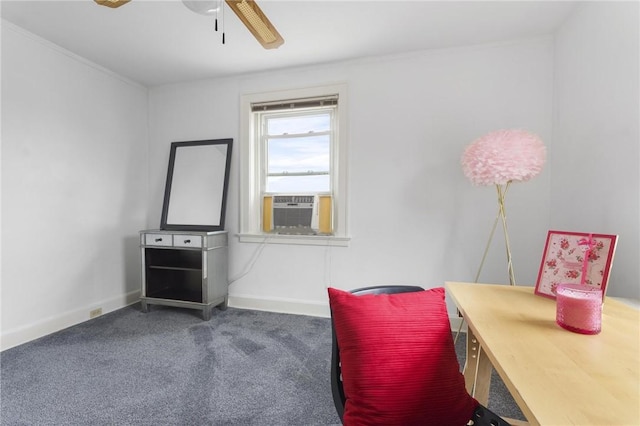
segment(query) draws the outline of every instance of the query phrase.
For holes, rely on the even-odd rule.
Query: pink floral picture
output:
[[[595,234],[560,231],[548,231],[546,243],[535,289],[535,294],[555,299],[555,291],[558,284],[563,283],[581,284],[601,288],[604,297],[617,242],[617,235]]]

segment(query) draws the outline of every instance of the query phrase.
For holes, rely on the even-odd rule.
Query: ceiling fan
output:
[[[259,42],[266,49],[273,49],[278,47],[284,43],[284,40],[254,0],[223,0],[234,12]],[[183,0],[183,3],[191,10],[197,13],[204,14],[209,14],[216,13],[219,8],[218,4],[219,0]],[[119,7],[129,2],[131,0],[94,0],[97,4],[113,8]]]

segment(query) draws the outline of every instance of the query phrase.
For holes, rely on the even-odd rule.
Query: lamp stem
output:
[[[474,282],[477,283],[485,261],[491,243],[498,223],[500,216],[500,211],[497,212],[493,226],[491,230],[490,235],[488,240],[483,254],[482,259],[476,274]]]
[[[474,283],[477,283],[481,272],[490,246],[499,220],[502,219],[502,225],[504,233],[507,257],[507,261],[510,285],[515,286],[515,278],[514,273],[506,220],[505,199],[508,190],[511,183],[509,180],[504,187],[500,184],[496,184],[499,208],[485,248],[481,262],[475,277]],[[456,343],[459,335],[464,324],[464,318],[462,318],[454,339],[454,344]]]
[[[515,286],[515,278],[514,273],[508,233],[506,217],[505,201],[505,197],[511,181],[508,181],[504,187],[504,189],[502,185],[496,185],[497,192],[498,196],[499,212],[499,217],[501,218],[504,235],[507,259],[508,272],[510,285]]]
[[[503,207],[498,209],[488,240],[483,253],[482,259],[476,274],[474,282],[477,283],[485,261],[493,238],[498,222],[504,213],[504,198],[506,195],[510,183],[510,180],[505,187],[505,191],[501,191],[499,185],[495,185],[498,187],[499,204]],[[506,229],[506,223],[502,226]],[[499,200],[502,199],[502,202]],[[508,248],[508,241],[507,246]]]

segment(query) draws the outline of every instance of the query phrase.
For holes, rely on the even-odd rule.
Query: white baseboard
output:
[[[140,291],[138,290],[78,309],[40,320],[34,323],[4,332],[0,337],[0,351],[8,349],[89,320],[89,312],[98,308],[102,308],[102,315],[138,302],[140,297]],[[307,301],[294,299],[276,298],[259,298],[243,295],[229,296],[228,306],[236,308],[246,309],[329,318],[330,314],[328,303]],[[457,331],[462,321],[459,316],[450,317],[451,331]],[[462,331],[466,333],[466,324],[463,324]]]
[[[229,306],[241,309],[249,309],[272,312],[294,314],[330,318],[330,312],[328,303],[317,302],[313,303],[306,301],[292,299],[272,298],[261,299],[247,296],[229,296]],[[461,332],[467,332],[467,326],[459,316],[450,317],[451,330],[457,332],[462,323]]]
[[[90,312],[96,309],[101,308],[103,315],[137,302],[140,297],[140,291],[138,290],[80,308],[69,311],[28,324],[2,333],[0,337],[0,350],[5,350],[39,338],[86,321],[90,320]]]
[[[464,322],[462,318],[458,316],[454,316],[456,317],[450,317],[451,330],[455,332],[459,330],[466,333],[467,331],[467,326],[466,322]]]
[[[228,306],[243,309],[251,309],[263,311],[292,314],[305,315],[329,318],[330,314],[328,303],[303,301],[303,300],[279,298],[258,298],[241,295],[229,296]]]

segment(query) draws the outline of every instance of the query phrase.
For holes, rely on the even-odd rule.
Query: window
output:
[[[261,94],[246,95],[242,97],[240,151],[241,159],[241,207],[240,240],[247,242],[263,242],[334,245],[346,245],[348,240],[346,230],[346,181],[345,177],[346,151],[346,86],[334,86]],[[324,224],[312,235],[285,235],[281,232],[275,233],[271,230],[275,222],[282,221],[282,211],[278,202],[300,195],[311,196],[315,203],[314,212]],[[308,202],[308,196],[299,199]],[[314,229],[319,228],[316,220]]]
[[[265,150],[266,167],[264,193],[331,193],[331,183],[330,175],[331,167],[331,148],[333,120],[333,106],[320,105],[309,109],[296,109],[290,112],[254,112],[256,120],[260,123],[258,139],[261,147]]]

